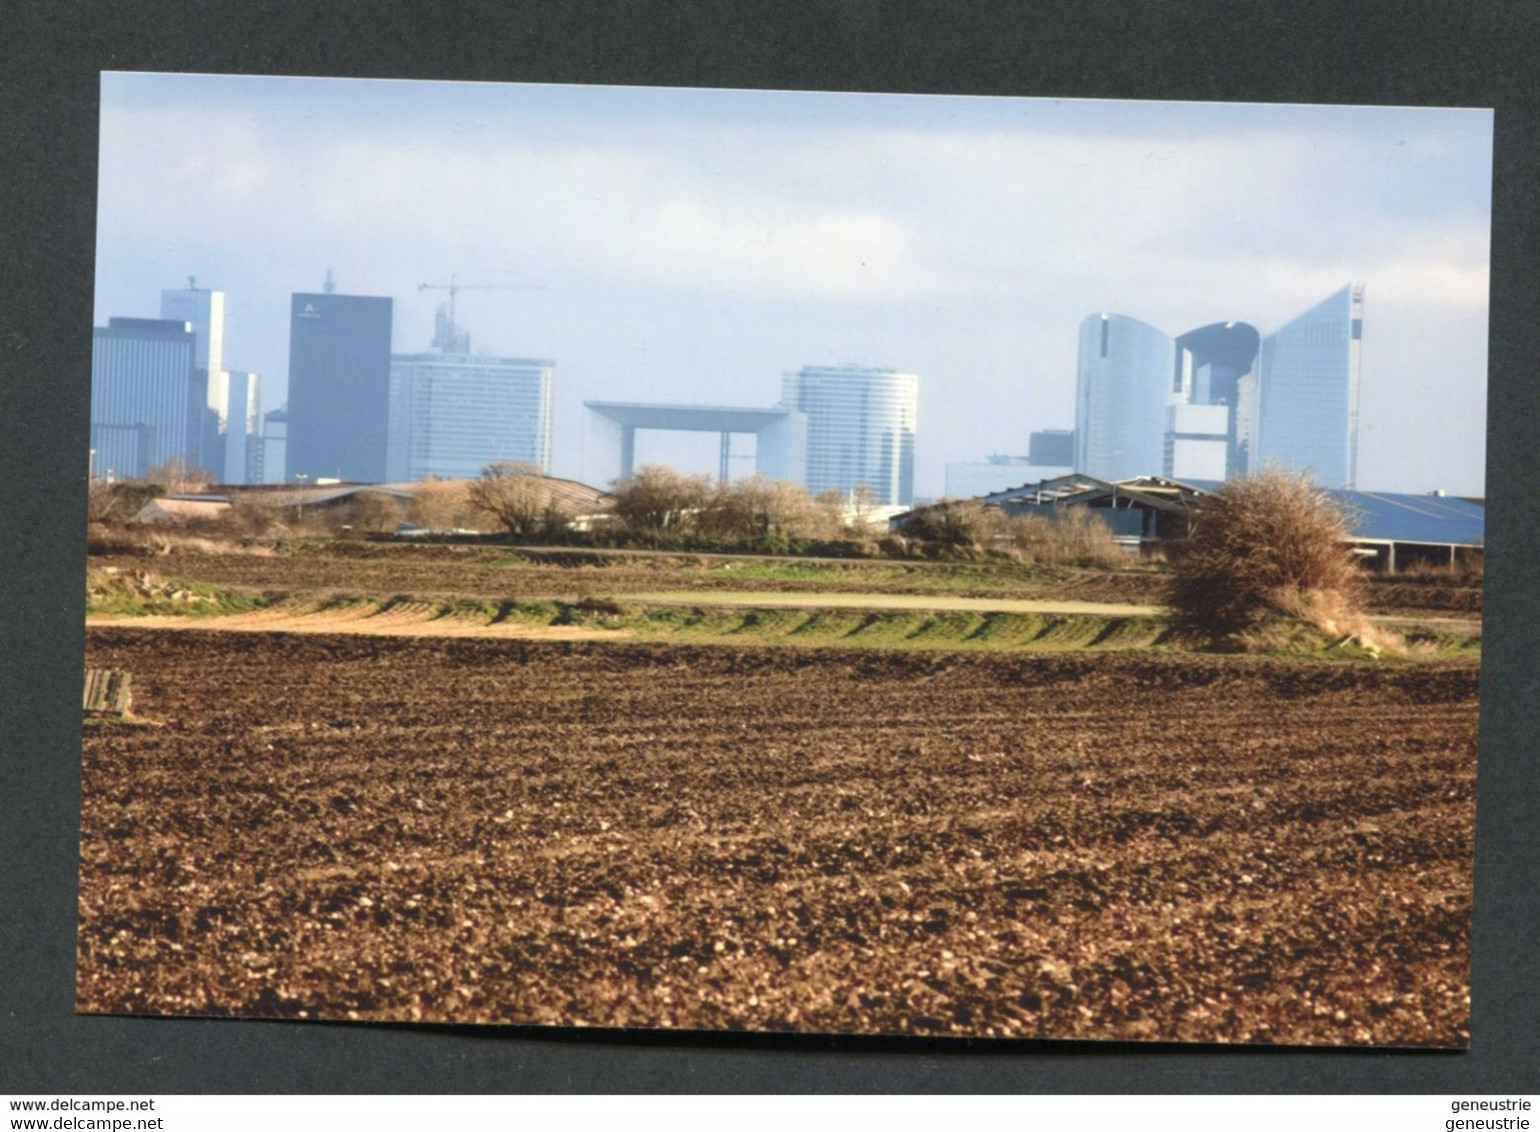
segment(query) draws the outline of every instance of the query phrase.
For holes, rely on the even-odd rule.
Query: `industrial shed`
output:
[[[1328,492],[1350,519],[1353,547],[1374,568],[1390,574],[1414,565],[1451,565],[1481,558],[1484,540],[1484,503],[1478,500],[1435,493],[1422,495],[1337,489]],[[1218,489],[1222,481],[1181,481],[1154,475],[1114,481],[1074,473],[982,496],[979,501],[1012,514],[1040,514],[1051,519],[1065,507],[1090,507],[1106,522],[1119,544],[1132,551],[1185,539],[1189,511],[1203,495]],[[892,527],[902,532],[917,509],[893,518]]]
[[[248,500],[277,510],[296,520],[312,519],[350,507],[362,498],[374,496],[409,504],[413,496],[410,491],[373,485],[338,485],[306,489],[287,488],[283,490],[248,494]]]
[[[1480,501],[1438,494],[1418,495],[1338,490],[1330,493],[1346,510],[1353,525],[1355,547],[1381,571],[1392,574],[1413,565],[1455,565],[1463,561],[1480,561],[1484,542],[1484,504]]]
[[[129,519],[129,523],[156,525],[184,526],[192,522],[216,519],[228,511],[231,505],[228,496],[205,494],[172,494],[155,498],[146,503]]]
[[[1050,519],[1065,507],[1089,507],[1109,526],[1116,541],[1130,550],[1187,537],[1188,512],[1203,490],[1176,480],[1151,476],[1115,481],[1084,475],[1072,474],[983,496],[982,503],[999,507],[1008,514],[1038,514]]]

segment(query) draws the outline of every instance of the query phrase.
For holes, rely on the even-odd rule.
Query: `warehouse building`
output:
[[[1372,569],[1392,574],[1415,565],[1455,565],[1481,557],[1484,543],[1484,503],[1479,500],[1449,496],[1439,492],[1425,495],[1333,489],[1326,492],[1348,516],[1353,548]],[[1107,525],[1118,543],[1133,552],[1185,539],[1191,510],[1203,495],[1219,489],[1223,481],[1144,476],[1113,480],[1076,473],[981,496],[982,502],[1011,514],[1037,514],[1052,519],[1068,507],[1090,507]],[[901,533],[918,509],[895,517],[890,525]]]

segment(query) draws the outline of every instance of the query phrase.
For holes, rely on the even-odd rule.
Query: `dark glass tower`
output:
[[[331,293],[297,293],[292,296],[289,377],[289,415],[286,460],[288,478],[333,478],[346,482],[384,482],[386,474],[391,348],[392,300],[387,297],[350,296]]]

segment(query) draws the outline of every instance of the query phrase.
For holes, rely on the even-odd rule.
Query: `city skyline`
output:
[[[853,362],[921,374],[914,494],[941,495],[945,464],[1024,451],[1029,432],[1073,426],[1077,325],[1089,310],[1115,310],[1159,326],[1198,326],[1238,316],[1275,328],[1349,278],[1366,282],[1375,309],[1365,328],[1358,481],[1362,487],[1481,494],[1483,486],[1491,113],[1479,110],[1272,106],[113,74],[104,75],[96,319],[154,314],[156,296],[189,275],[227,295],[226,355],[262,377],[264,410],[286,401],[288,294],[316,290],[329,266],[341,291],[394,298],[393,353],[420,353],[432,338],[438,293],[419,294],[420,283],[539,284],[546,289],[462,294],[456,318],[490,354],[555,359],[553,473],[581,473],[584,399],[760,404],[771,402],[780,374],[803,366]],[[665,458],[702,472],[716,466],[715,437],[647,437],[636,460]]]

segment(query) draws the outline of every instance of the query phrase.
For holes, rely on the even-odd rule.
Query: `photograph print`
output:
[[[1467,1047],[1483,545],[1492,112],[1478,108],[1281,105],[103,73],[91,397],[77,1007],[82,1013],[843,1034],[1394,1047]]]

